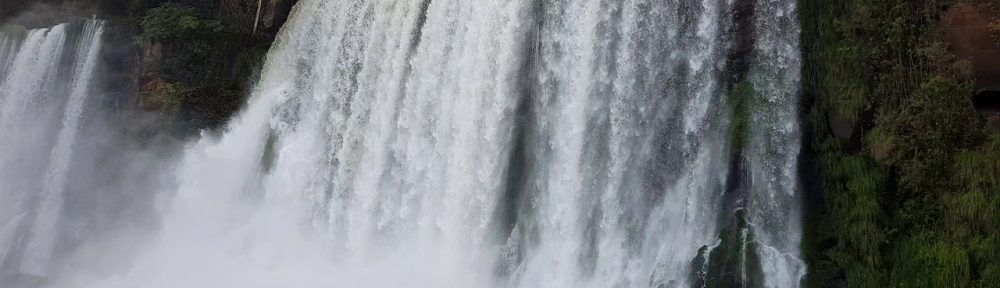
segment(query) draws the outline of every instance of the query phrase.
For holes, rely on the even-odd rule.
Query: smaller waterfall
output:
[[[4,183],[0,195],[0,262],[4,271],[44,277],[50,270],[59,232],[59,223],[74,147],[92,90],[94,74],[97,68],[104,23],[98,20],[79,20],[45,29],[26,30],[8,26],[0,29],[0,152],[0,183]]]

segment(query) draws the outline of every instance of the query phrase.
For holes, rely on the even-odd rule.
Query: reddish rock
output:
[[[163,58],[163,47],[158,42],[150,45],[143,45],[144,49],[141,61],[141,71],[138,76],[138,87],[136,103],[137,107],[148,110],[158,108],[150,98],[165,82],[160,74],[152,68],[154,63]]]
[[[951,8],[946,14],[943,20],[944,30],[953,51],[958,58],[971,60],[976,78],[976,85],[977,89],[1000,90],[1000,46],[994,38],[996,21],[991,19],[999,15],[988,15],[993,13],[989,12],[985,15],[981,10],[988,9],[978,9],[970,5],[958,4]]]

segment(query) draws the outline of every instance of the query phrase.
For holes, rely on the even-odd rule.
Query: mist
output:
[[[0,16],[0,20],[5,24],[17,25],[30,29],[47,28],[67,21],[73,18],[89,18],[96,14],[97,10],[90,5],[79,2],[47,3],[34,1],[30,1],[26,3],[19,3],[16,0],[15,3],[0,3],[0,5],[6,4]],[[6,2],[12,0],[3,0]]]
[[[0,122],[0,179],[4,182],[0,195],[0,282],[11,288],[39,287],[51,282],[65,270],[81,271],[110,269],[119,266],[134,247],[135,239],[157,227],[156,206],[158,191],[169,191],[173,181],[170,170],[182,143],[163,128],[170,121],[157,114],[131,108],[133,88],[129,82],[134,69],[129,60],[133,52],[117,38],[111,36],[116,28],[101,20],[78,17],[89,11],[78,6],[37,4],[27,11],[7,20],[0,32],[0,106],[4,108]]]

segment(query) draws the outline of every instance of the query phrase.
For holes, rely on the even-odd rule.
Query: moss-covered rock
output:
[[[757,252],[758,248],[747,221],[745,211],[741,209],[733,212],[728,218],[727,224],[721,231],[719,235],[719,243],[711,248],[707,246],[700,248],[698,257],[693,261],[694,281],[692,287],[707,288],[748,288],[763,287],[763,273],[759,264],[760,260]]]

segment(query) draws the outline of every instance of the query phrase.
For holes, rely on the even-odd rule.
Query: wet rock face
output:
[[[297,0],[225,0],[220,2],[218,9],[218,18],[231,27],[247,33],[272,35],[277,32],[287,19],[290,12]]]
[[[731,35],[735,35],[735,39],[731,39],[730,55],[728,61],[728,68],[732,76],[731,83],[736,83],[743,79],[748,73],[755,42],[755,27],[754,23],[755,5],[755,1],[743,0],[737,0],[734,4],[734,9],[731,16],[733,22]]]
[[[998,15],[996,7],[985,5],[979,7],[963,4],[953,6],[943,18],[943,27],[952,50],[959,59],[968,59],[972,63],[976,78],[976,88],[983,90],[1000,90],[1000,43],[995,31],[1000,25],[1000,15]]]
[[[140,108],[149,110],[158,108],[149,97],[153,95],[156,90],[165,83],[160,74],[154,69],[150,69],[153,65],[162,59],[163,55],[163,48],[161,44],[157,43],[144,48],[141,63],[146,64],[141,66],[143,68],[141,72],[138,76],[138,85],[139,91],[137,92],[136,105]]]
[[[284,23],[287,20],[293,6],[298,0],[268,0],[268,5],[266,11],[262,16],[261,23],[265,29],[272,31],[277,31]]]

